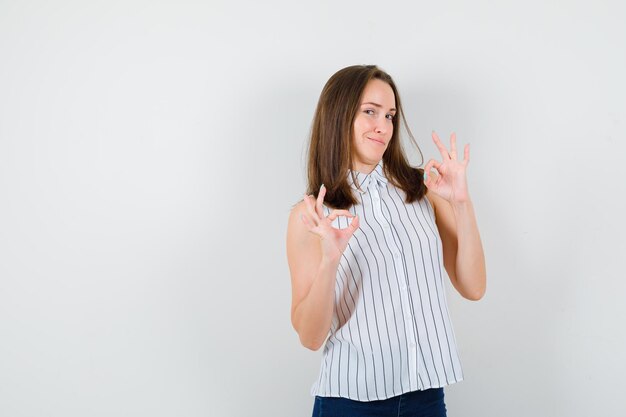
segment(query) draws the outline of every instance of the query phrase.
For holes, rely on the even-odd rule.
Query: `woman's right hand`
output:
[[[328,216],[324,216],[323,205],[324,197],[326,193],[326,189],[323,184],[320,188],[317,199],[311,195],[305,195],[304,200],[306,207],[306,214],[301,214],[301,219],[310,232],[319,237],[321,242],[322,256],[327,259],[339,259],[345,250],[350,239],[359,226],[359,218],[347,210],[336,209],[331,211]],[[332,222],[339,216],[343,216],[353,218],[348,227],[342,229],[338,229],[332,226]]]
[[[325,217],[324,198],[327,192],[322,185],[317,197],[305,195],[302,202],[298,203],[290,212],[287,234],[287,255],[292,285],[292,296],[291,319],[294,328],[298,333],[301,343],[309,349],[316,350],[322,346],[328,335],[333,317],[337,271],[343,254],[351,237],[359,226],[359,218],[346,210],[333,210]],[[333,228],[333,221],[340,216],[352,219],[347,227],[343,229]]]

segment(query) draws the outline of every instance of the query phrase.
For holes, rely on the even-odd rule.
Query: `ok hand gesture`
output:
[[[467,201],[469,198],[466,176],[466,169],[469,162],[469,143],[464,146],[464,156],[462,161],[458,160],[456,144],[456,134],[452,132],[450,140],[450,152],[441,141],[436,133],[433,130],[432,137],[441,154],[443,161],[439,162],[433,159],[429,160],[424,169],[424,174],[425,178],[424,182],[427,188],[451,203],[459,203]],[[431,171],[433,167],[440,174],[437,176],[431,175]]]
[[[318,236],[321,241],[322,253],[323,257],[330,259],[336,259],[340,258],[347,246],[348,242],[356,230],[359,226],[359,218],[347,210],[333,210],[328,216],[324,216],[323,205],[323,201],[326,193],[326,189],[322,184],[316,200],[312,195],[305,195],[304,200],[306,207],[306,214],[301,214],[301,219],[310,232]],[[332,222],[339,216],[343,216],[353,218],[348,227],[343,229],[338,229],[332,226]]]

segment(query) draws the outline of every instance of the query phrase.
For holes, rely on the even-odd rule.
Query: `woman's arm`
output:
[[[462,296],[471,300],[479,300],[484,296],[486,289],[486,271],[484,254],[473,206],[467,189],[466,168],[469,162],[469,145],[465,146],[463,162],[458,160],[456,146],[456,135],[452,133],[450,151],[442,144],[437,135],[433,131],[433,139],[440,151],[443,159],[442,163],[432,160],[427,164],[424,171],[428,175],[424,182],[428,188],[427,196],[434,207],[437,226],[442,240],[444,261],[444,265],[453,285]],[[433,175],[431,168],[435,168],[440,175]]]
[[[305,196],[304,200],[296,205],[290,214],[287,235],[287,254],[291,277],[292,295],[291,320],[303,346],[313,350],[319,349],[326,339],[330,328],[334,309],[335,282],[337,270],[341,256],[347,245],[349,239],[358,227],[358,218],[354,218],[348,228],[336,229],[331,226],[332,221],[339,216],[354,217],[348,210],[334,210],[325,218],[322,207],[325,191],[322,187],[317,199],[311,196]]]
[[[486,289],[486,271],[484,254],[473,206],[471,199],[452,205],[447,201],[429,192],[427,196],[434,207],[437,226],[442,240],[443,249],[444,265],[454,287],[464,298],[475,301],[479,300],[484,296]]]

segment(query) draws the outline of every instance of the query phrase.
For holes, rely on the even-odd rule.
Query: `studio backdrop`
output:
[[[479,303],[462,299],[446,279],[448,300],[466,380],[445,388],[449,416],[473,417],[581,417],[623,414],[624,334],[625,244],[626,8],[623,1],[412,2],[348,1],[6,1],[0,2],[0,415],[8,417],[161,416],[308,416],[314,403],[309,391],[318,374],[322,354],[302,347],[290,322],[291,287],[284,245],[289,212],[305,191],[306,146],[316,102],[326,80],[338,69],[355,64],[376,64],[395,77],[409,124],[424,156],[411,147],[410,160],[416,166],[439,155],[429,136],[434,129],[445,141],[455,131],[460,145],[472,144],[468,179],[486,255],[488,291]]]

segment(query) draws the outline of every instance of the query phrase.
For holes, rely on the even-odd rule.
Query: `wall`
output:
[[[449,302],[467,380],[445,389],[450,416],[582,416],[619,414],[626,341],[623,329],[624,253],[626,92],[625,9],[624,2],[485,2],[287,2],[128,1],[2,1],[0,14],[0,416],[309,416],[313,402],[308,391],[318,372],[320,354],[301,347],[289,321],[290,285],[284,246],[288,212],[304,191],[304,153],[313,111],[323,84],[335,70],[357,63],[376,63],[393,75],[399,87],[411,127],[427,159],[439,157],[429,137],[432,130],[447,138],[455,130],[460,144],[471,143],[469,182],[487,257],[488,293],[479,303],[464,300],[449,286]]]

